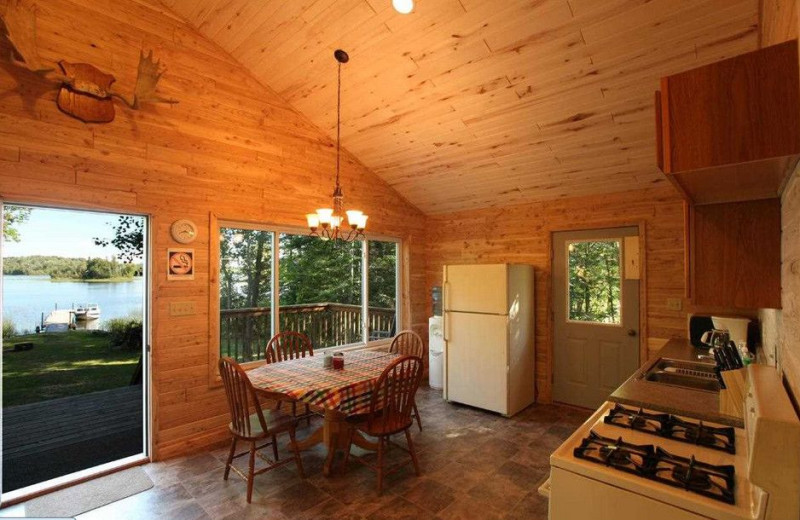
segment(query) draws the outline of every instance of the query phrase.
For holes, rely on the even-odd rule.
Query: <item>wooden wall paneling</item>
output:
[[[650,187],[661,179],[652,160],[652,113],[645,112],[660,77],[758,48],[758,2],[754,0],[723,2],[708,0],[678,4],[670,0],[657,0],[648,3],[610,2],[589,6],[573,0],[511,1],[502,4],[451,0],[419,4],[412,15],[397,15],[387,2],[363,1],[305,3],[270,0],[255,6],[239,1],[211,0],[169,0],[165,3],[219,44],[329,134],[334,131],[335,107],[327,79],[335,76],[335,63],[330,57],[331,48],[345,47],[353,57],[344,75],[343,143],[349,150],[426,213],[438,213],[548,199]],[[617,143],[581,157],[573,147],[599,142]],[[450,175],[448,190],[436,189]],[[593,182],[567,178],[577,173]]]
[[[798,4],[797,0],[759,0],[759,42],[761,47],[782,43],[789,40],[798,38]]]
[[[226,439],[227,412],[221,389],[209,387],[209,347],[219,334],[212,327],[215,245],[210,233],[215,215],[250,221],[304,227],[304,213],[329,201],[335,162],[335,146],[328,136],[220,49],[155,0],[55,0],[40,4],[38,44],[44,59],[84,60],[99,65],[117,77],[122,87],[132,87],[140,48],[152,48],[167,70],[159,86],[181,102],[173,106],[148,106],[136,112],[117,105],[116,121],[105,125],[87,125],[63,115],[55,106],[55,91],[33,75],[4,63],[0,71],[0,156],[0,195],[5,201],[148,214],[151,218],[151,423],[154,460],[180,454]],[[369,231],[402,239],[409,258],[404,318],[413,329],[426,331],[424,215],[347,152],[343,155],[342,181],[347,205],[359,206],[370,216]],[[195,281],[177,282],[166,280],[166,249],[177,246],[169,235],[169,225],[178,218],[192,218],[200,232],[194,244],[197,268]],[[195,301],[197,311],[194,316],[170,317],[169,304],[176,301]],[[63,37],[63,27],[76,28],[74,38]],[[0,0],[1,13],[7,0]]]
[[[216,387],[220,385],[221,379],[218,370],[215,370],[219,362],[220,356],[220,322],[218,318],[220,310],[220,296],[219,281],[220,247],[209,247],[209,290],[208,301],[209,317],[207,342],[208,346],[207,362],[209,367],[208,374],[208,385]],[[210,239],[220,233],[217,214],[211,213],[209,217],[209,242],[216,246],[218,242]]]
[[[796,169],[792,179],[787,186],[783,194],[781,207],[782,247],[782,263],[781,270],[782,292],[781,297],[782,309],[773,323],[778,330],[773,331],[777,338],[777,365],[784,375],[789,388],[797,401],[800,396],[800,297],[800,226],[800,175]]]
[[[547,201],[471,211],[432,215],[427,218],[427,288],[441,284],[442,266],[446,264],[519,262],[533,264],[536,269],[536,308],[537,400],[547,403],[551,398],[551,308],[550,234],[556,230],[639,225],[646,238],[641,241],[642,267],[644,274],[641,310],[644,314],[641,344],[643,356],[647,355],[647,344],[675,337],[686,337],[686,311],[668,310],[667,298],[683,299],[683,201],[671,188],[666,187],[632,191],[604,197],[586,196],[554,201]]]

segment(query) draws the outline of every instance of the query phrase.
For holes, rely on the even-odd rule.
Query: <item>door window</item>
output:
[[[573,241],[567,242],[567,282],[568,286],[567,311],[568,321],[615,325],[621,325],[621,255],[622,251],[621,239],[604,239],[600,240]]]

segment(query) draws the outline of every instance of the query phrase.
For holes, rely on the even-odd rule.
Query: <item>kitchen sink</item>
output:
[[[715,364],[672,359],[661,357],[642,377],[647,381],[703,391],[717,392],[721,389],[715,370]]]

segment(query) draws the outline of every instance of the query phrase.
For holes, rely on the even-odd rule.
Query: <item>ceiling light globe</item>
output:
[[[402,14],[410,14],[414,7],[414,3],[413,0],[392,0],[392,5],[396,11]]]

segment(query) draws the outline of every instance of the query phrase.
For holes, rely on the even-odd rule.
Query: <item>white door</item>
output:
[[[554,364],[553,397],[556,401],[594,409],[607,399],[608,395],[630,376],[639,367],[639,280],[624,277],[624,236],[638,236],[638,227],[555,233],[553,237],[553,274]]]
[[[488,264],[486,265],[450,265],[444,267],[444,300],[445,310],[491,314],[508,314],[507,283],[507,264]]]
[[[502,413],[507,413],[507,359],[508,317],[500,315],[466,313],[445,311],[445,326],[447,377],[446,399],[452,401]]]

